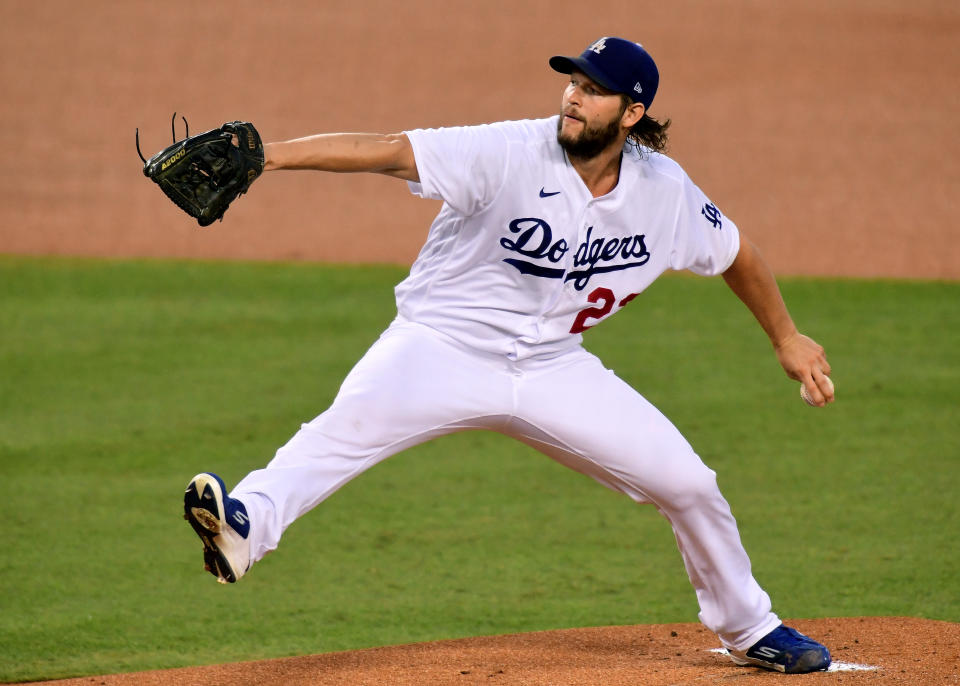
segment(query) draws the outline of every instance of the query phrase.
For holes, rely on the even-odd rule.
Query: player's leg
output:
[[[650,403],[587,352],[578,351],[551,362],[528,366],[517,380],[519,419],[508,432],[561,462],[638,501],[653,503],[672,525],[678,545],[701,608],[700,620],[718,635],[728,648],[741,649],[752,645],[779,624],[768,597],[752,576],[750,561],[742,545],[735,521],[717,486],[715,473],[706,467],[672,423]]]
[[[250,521],[248,566],[276,547],[283,532],[291,523],[362,472],[403,449],[450,432],[474,428],[498,428],[496,415],[508,411],[511,400],[509,377],[499,373],[491,360],[471,355],[442,336],[420,325],[398,322],[389,328],[349,373],[330,409],[302,427],[277,453],[265,468],[251,472],[229,494],[243,504]]]

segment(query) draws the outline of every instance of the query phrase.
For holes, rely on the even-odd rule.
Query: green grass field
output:
[[[696,621],[696,603],[668,526],[650,507],[641,507],[499,435],[475,432],[446,438],[403,453],[363,475],[290,528],[280,548],[235,586],[219,586],[202,568],[199,543],[181,516],[183,487],[196,471],[215,470],[230,484],[268,461],[276,448],[331,401],[344,375],[394,315],[392,287],[405,273],[399,268],[1,257],[0,276],[0,682],[259,659],[455,637],[595,625]],[[785,279],[781,285],[798,325],[828,347],[839,401],[824,411],[806,407],[779,368],[762,331],[720,280],[673,276],[662,279],[621,314],[587,334],[587,345],[670,416],[714,470],[738,520],[757,577],[783,617],[902,615],[960,621],[960,505],[960,283]]]

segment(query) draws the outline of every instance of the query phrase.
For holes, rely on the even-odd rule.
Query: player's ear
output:
[[[627,106],[621,118],[621,123],[624,128],[631,128],[641,120],[645,111],[645,106],[641,103],[635,102]]]

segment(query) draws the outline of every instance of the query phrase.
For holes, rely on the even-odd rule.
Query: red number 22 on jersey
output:
[[[570,330],[571,334],[581,333],[593,326],[598,322],[587,324],[587,319],[599,320],[608,315],[617,299],[613,292],[605,287],[598,287],[587,296],[587,300],[592,303],[603,302],[597,307],[588,307],[579,312]],[[633,293],[622,299],[619,303],[619,307],[623,307],[639,294]]]

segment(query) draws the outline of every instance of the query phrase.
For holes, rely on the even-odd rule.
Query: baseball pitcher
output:
[[[660,81],[656,64],[643,46],[620,38],[605,36],[574,57],[553,56],[548,64],[568,77],[558,115],[543,119],[402,132],[397,134],[327,134],[262,145],[253,125],[237,121],[205,135],[206,157],[193,156],[188,139],[147,161],[144,171],[203,225],[222,217],[227,205],[263,172],[285,169],[380,173],[406,181],[412,194],[443,201],[409,276],[396,287],[397,317],[347,376],[332,405],[293,436],[264,468],[250,473],[229,493],[218,475],[203,472],[191,480],[185,494],[185,516],[202,541],[206,567],[222,582],[236,582],[278,544],[286,528],[353,478],[403,449],[458,430],[487,429],[508,435],[639,503],[651,503],[669,520],[700,606],[699,619],[720,638],[736,663],[789,672],[825,670],[832,660],[827,648],[782,624],[755,578],[729,507],[718,489],[715,476],[667,417],[581,345],[583,332],[615,314],[667,270],[688,270],[703,276],[720,275],[757,318],[787,375],[801,382],[812,402],[821,407],[835,399],[824,349],[795,328],[771,272],[755,247],[664,151],[668,126],[648,114]],[[233,156],[230,164],[217,162],[219,154]]]

